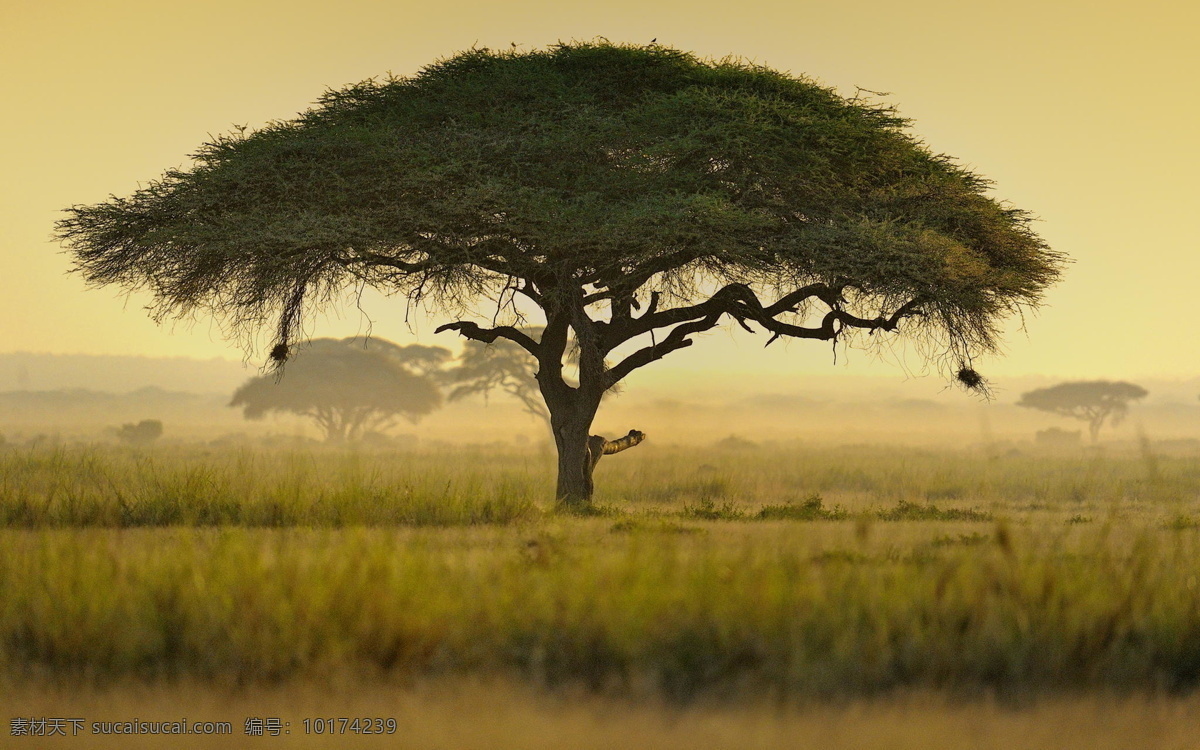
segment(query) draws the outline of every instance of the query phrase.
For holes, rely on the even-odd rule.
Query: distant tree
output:
[[[444,366],[454,358],[449,350],[443,347],[420,345],[421,344],[399,345],[385,339],[373,337],[369,339],[350,338],[345,340],[346,343],[366,348],[390,358],[415,375],[436,379],[441,376]]]
[[[417,345],[403,347],[382,339],[326,339],[314,339],[298,351],[281,371],[252,378],[235,392],[229,405],[242,408],[246,419],[262,419],[269,413],[291,413],[312,418],[330,442],[357,440],[367,432],[381,432],[391,427],[399,416],[415,423],[441,405],[443,399],[431,373],[451,356],[448,350]]]
[[[1037,304],[1063,264],[1033,230],[1030,216],[989,196],[990,181],[926,147],[891,108],[746,61],[703,59],[667,46],[566,43],[531,52],[474,49],[432,64],[413,77],[368,81],[324,94],[317,106],[293,120],[217,137],[196,151],[194,167],[169,171],[130,196],[70,209],[57,230],[87,281],[151,293],[159,317],[207,309],[247,333],[269,323],[276,329],[272,358],[285,360],[304,319],[350,286],[373,286],[452,319],[440,328],[486,344],[503,338],[530,352],[558,451],[557,500],[573,508],[591,504],[595,460],[638,443],[636,432],[612,442],[588,434],[604,394],[636,370],[692,345],[696,336],[729,322],[777,338],[843,342],[871,334],[901,334],[971,387],[983,386],[972,358],[995,349],[1001,322],[1012,313]],[[545,327],[537,340],[520,331],[519,297]],[[567,348],[573,337],[580,350],[577,383],[563,375]],[[492,321],[464,314],[483,299],[496,307]]]
[[[164,432],[163,423],[159,420],[150,419],[141,421],[135,424],[129,422],[116,430],[116,435],[119,440],[134,445],[148,445],[158,439]]]
[[[541,396],[536,374],[536,362],[523,347],[506,339],[498,339],[491,344],[470,340],[466,341],[455,366],[446,370],[443,375],[444,381],[452,387],[447,397],[452,402],[477,394],[487,397],[495,389],[509,395],[521,403],[524,412],[542,421],[551,430],[551,417]]]
[[[551,416],[541,395],[537,377],[537,361],[523,348],[510,340],[498,338],[495,342],[487,343],[467,339],[456,365],[442,372],[441,380],[453,388],[448,395],[448,401],[457,401],[472,395],[483,395],[486,399],[492,391],[498,390],[518,400],[524,412],[544,422],[548,429],[552,429]],[[579,346],[569,344],[566,359],[567,363],[578,368]],[[541,339],[544,328],[535,326],[520,328],[522,332],[534,339]],[[605,392],[604,397],[615,395],[622,389],[619,384]],[[573,378],[568,381],[573,387],[578,384]]]
[[[1018,406],[1036,409],[1088,422],[1091,441],[1096,442],[1100,430],[1106,420],[1115,426],[1121,422],[1127,414],[1129,402],[1146,397],[1149,392],[1137,385],[1125,382],[1095,381],[1065,383],[1024,393],[1018,402]]]

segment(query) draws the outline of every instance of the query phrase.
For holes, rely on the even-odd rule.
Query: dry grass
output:
[[[1117,696],[1188,694],[1200,680],[1200,523],[1200,460],[1146,455],[1005,456],[876,448],[676,451],[642,447],[600,465],[603,514],[588,517],[556,516],[539,494],[551,481],[544,457],[473,450],[427,454],[228,452],[181,448],[151,452],[75,448],[0,450],[0,599],[0,678],[19,684],[36,677],[82,689],[127,681],[192,683],[199,691],[311,682],[331,673],[354,674],[366,684],[506,677],[540,697],[581,688],[596,699],[660,701],[678,707],[779,701],[794,707],[829,700],[883,710],[902,695],[998,696],[1058,705],[1080,691]],[[945,716],[987,709],[973,703],[946,707]],[[1127,705],[1176,705],[1162,698]]]

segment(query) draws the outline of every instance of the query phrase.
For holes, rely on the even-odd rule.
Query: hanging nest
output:
[[[278,364],[284,363],[287,359],[289,352],[289,346],[285,343],[279,343],[272,348],[269,356],[272,361]]]
[[[987,380],[982,375],[972,368],[967,366],[963,366],[958,371],[956,375],[956,380],[968,390],[990,397],[990,388]]]
[[[985,381],[982,375],[973,369],[968,367],[962,367],[957,373],[956,377],[959,382],[969,389],[975,389],[981,386]]]

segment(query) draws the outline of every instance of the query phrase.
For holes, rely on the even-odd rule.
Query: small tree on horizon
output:
[[[1128,412],[1129,402],[1146,397],[1149,392],[1137,385],[1126,382],[1096,381],[1080,381],[1063,383],[1050,387],[1023,393],[1017,405],[1088,422],[1091,443],[1097,443],[1099,433],[1105,421],[1115,426],[1123,420]]]
[[[118,428],[114,428],[114,433],[119,440],[130,445],[146,446],[152,443],[162,436],[164,429],[162,421],[155,419],[148,419],[135,423],[127,423]]]
[[[128,197],[70,209],[57,230],[88,282],[151,292],[159,317],[209,310],[243,331],[274,327],[273,359],[284,361],[307,315],[334,301],[349,287],[373,286],[452,320],[439,328],[485,344],[507,339],[536,359],[538,388],[550,415],[558,456],[557,501],[575,509],[591,504],[595,462],[644,438],[636,429],[618,442],[589,434],[602,397],[637,369],[692,345],[695,336],[729,322],[777,338],[853,343],[857,335],[899,333],[969,386],[982,385],[972,360],[997,348],[999,325],[1009,314],[1037,305],[1064,262],[1032,231],[1029,214],[990,198],[988,180],[923,146],[892,109],[857,97],[848,99],[810,80],[735,59],[707,60],[667,47],[592,43],[561,44],[531,52],[473,49],[436,62],[409,78],[370,80],[324,94],[314,108],[292,120],[218,137],[201,146],[190,169],[173,169]],[[577,383],[563,374],[571,340],[579,347]],[[482,299],[495,305],[495,316],[467,315]],[[538,339],[520,330],[529,324],[544,326]]]
[[[442,404],[441,394],[429,371],[433,362],[444,362],[451,356],[448,350],[417,345],[403,347],[382,339],[326,339],[310,340],[279,372],[251,378],[234,393],[229,406],[242,408],[245,419],[262,419],[271,413],[290,413],[311,418],[323,432],[327,442],[335,443],[358,440],[368,432],[384,432],[401,417],[415,424]]]

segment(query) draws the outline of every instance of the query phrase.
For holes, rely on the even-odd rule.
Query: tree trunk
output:
[[[580,510],[590,505],[594,490],[592,471],[594,464],[591,460],[588,444],[589,433],[594,411],[579,413],[580,409],[571,409],[570,413],[560,418],[552,418],[555,440],[558,452],[558,474],[556,494],[556,503],[571,510]]]
[[[589,432],[604,393],[604,361],[595,341],[595,335],[580,306],[576,311],[575,331],[580,341],[579,386],[571,386],[563,378],[563,364],[570,327],[566,315],[548,310],[548,320],[540,342],[539,367],[536,377],[547,411],[558,454],[558,475],[555,499],[558,506],[571,511],[586,511],[591,505],[594,491],[593,471],[601,456],[631,447],[645,438],[643,434],[632,430],[627,437],[612,443],[599,436],[590,436]]]
[[[640,444],[645,438],[645,434],[637,430],[632,430],[626,435],[616,440],[610,441],[601,436],[588,434],[595,409],[584,413],[583,418],[562,420],[555,431],[555,437],[558,450],[558,477],[556,493],[556,501],[559,506],[575,511],[585,510],[590,506],[594,492],[594,469],[603,456],[617,453]]]
[[[546,405],[550,410],[554,442],[558,449],[558,486],[553,497],[558,505],[571,510],[582,510],[592,503],[593,485],[592,474],[595,464],[589,444],[589,435],[596,412],[600,405],[600,398],[586,398],[577,390],[557,400],[547,400]]]

